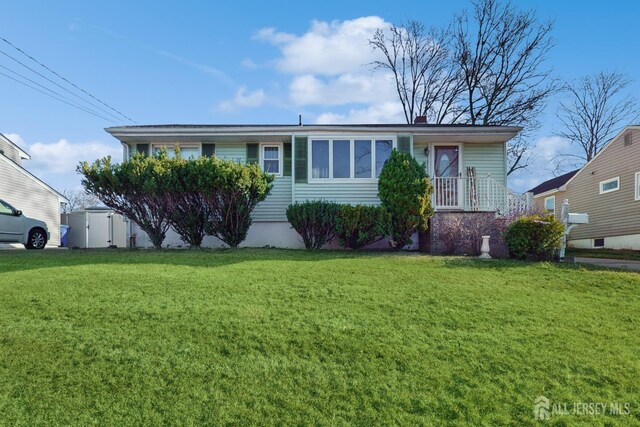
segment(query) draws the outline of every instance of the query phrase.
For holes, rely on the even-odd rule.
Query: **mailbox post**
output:
[[[560,251],[559,257],[561,262],[564,261],[567,243],[568,235],[571,230],[576,226],[580,224],[588,224],[588,213],[569,213],[569,204],[568,199],[564,199],[561,212],[561,221],[564,226],[564,231]]]

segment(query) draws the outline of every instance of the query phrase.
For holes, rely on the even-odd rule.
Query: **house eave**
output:
[[[316,125],[294,126],[286,125],[224,126],[181,125],[177,126],[160,126],[156,127],[140,126],[109,127],[104,130],[122,142],[174,141],[178,138],[194,138],[204,140],[213,140],[226,137],[236,137],[240,136],[289,138],[293,135],[325,135],[333,133],[340,134],[369,134],[373,135],[396,134],[404,133],[426,138],[433,142],[459,141],[470,142],[505,142],[514,137],[523,128],[508,126],[431,126],[427,127],[419,125]]]

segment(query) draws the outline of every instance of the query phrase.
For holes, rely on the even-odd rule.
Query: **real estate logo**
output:
[[[624,416],[631,414],[631,402],[551,402],[546,396],[538,396],[534,402],[534,416],[536,420],[544,421],[549,420],[551,416],[555,417],[560,416]]]
[[[544,396],[539,396],[535,399],[534,406],[534,416],[536,420],[549,420],[549,399]]]

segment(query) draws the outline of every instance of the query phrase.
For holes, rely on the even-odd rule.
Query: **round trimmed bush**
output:
[[[512,257],[517,259],[534,260],[553,260],[561,245],[564,231],[564,225],[552,215],[541,214],[543,215],[532,215],[522,216],[510,224],[505,232],[505,240]]]

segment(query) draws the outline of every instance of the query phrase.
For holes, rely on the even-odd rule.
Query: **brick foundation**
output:
[[[504,219],[497,217],[494,212],[438,212],[430,219],[429,230],[425,233],[420,234],[420,251],[437,255],[451,254],[456,255],[480,255],[481,235],[490,235],[490,255],[495,258],[503,258],[508,257],[508,251],[502,235],[504,227]]]

